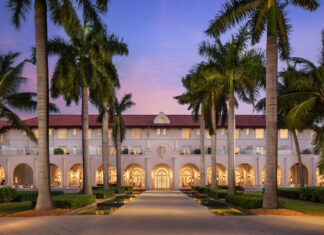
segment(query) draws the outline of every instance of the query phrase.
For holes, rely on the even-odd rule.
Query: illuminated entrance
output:
[[[227,171],[226,167],[222,164],[218,164],[217,162],[216,167],[216,176],[217,184],[220,185],[227,185]],[[212,179],[212,167],[210,166],[207,170],[207,184],[210,185],[211,185]]]
[[[160,164],[156,166],[155,166],[152,171],[152,184],[154,189],[170,189],[173,183],[173,178],[172,171],[168,165],[164,164]]]
[[[136,164],[130,164],[126,169],[124,175],[124,185],[133,186],[133,188],[141,189],[145,188],[145,172],[143,168],[140,165]]]
[[[236,185],[244,187],[252,187],[256,185],[256,179],[255,174],[256,176],[255,169],[250,164],[244,163],[239,165],[238,165],[235,170]]]
[[[83,169],[82,164],[75,164],[71,166],[68,172],[68,185],[71,187],[78,188],[82,187],[83,183]]]
[[[109,164],[108,171],[110,172],[108,173],[109,179],[109,184],[113,184],[112,185],[117,183],[117,171],[115,167],[114,166]],[[96,184],[98,185],[103,184],[103,168],[101,164],[97,169],[96,172]]]
[[[182,188],[191,188],[191,186],[196,186],[200,185],[200,175],[198,167],[192,164],[186,164],[180,169],[179,178],[179,187]]]
[[[278,164],[277,169],[277,185],[279,186],[283,185],[283,173],[282,169]],[[262,183],[263,184],[265,184],[266,176],[266,167],[264,167],[262,171],[261,177]]]
[[[300,185],[300,181],[299,176],[300,175],[299,170],[299,166],[297,163],[290,168],[289,175],[289,182],[291,186],[296,186]],[[302,165],[302,173],[304,181],[304,184],[309,184],[309,175],[307,167],[303,164]]]
[[[318,167],[316,170],[316,186],[324,186],[324,175],[319,173],[321,172],[320,171]]]
[[[28,187],[32,185],[33,185],[33,172],[32,168],[28,165],[24,163],[16,166],[13,172],[13,175],[14,185],[21,185],[24,187]]]
[[[56,165],[54,164],[50,164],[50,182],[51,186],[57,186],[62,184],[62,176],[60,168]]]

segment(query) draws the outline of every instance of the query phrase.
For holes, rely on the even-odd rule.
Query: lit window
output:
[[[33,150],[35,156],[36,154],[37,156],[37,146],[34,146],[34,152]]]
[[[248,127],[245,131],[245,134],[248,135],[250,134],[250,129]]]
[[[92,138],[91,137],[92,132],[90,128],[88,130],[88,138]]]
[[[157,123],[165,123],[166,122],[165,118],[161,117],[157,120]]]
[[[0,142],[3,143],[4,136],[2,132],[0,135]]]
[[[262,128],[257,128],[256,131],[256,138],[259,139],[263,139],[264,137],[264,129]]]
[[[200,129],[198,127],[197,131],[197,135],[200,135]]]
[[[240,130],[239,129],[235,129],[235,137],[237,140],[240,136]]]
[[[281,129],[279,130],[280,136],[280,138],[283,139],[287,139],[288,137],[288,129]]]
[[[240,152],[240,146],[236,146],[235,149],[235,154],[239,154]]]
[[[49,135],[52,135],[52,128],[49,128]]]
[[[77,129],[75,129],[77,128],[73,129],[73,135],[75,136],[77,133]]]
[[[225,129],[223,127],[221,130],[221,135],[225,135]]]
[[[77,147],[75,146],[73,146],[73,153],[76,154],[77,152]]]
[[[60,146],[59,148],[63,150],[63,151],[65,155],[67,151],[67,147],[65,146]]]
[[[183,149],[183,154],[187,155],[185,154],[191,154],[191,151],[189,146],[184,146]]]
[[[7,130],[7,140],[11,139],[10,138],[10,130]]]
[[[211,134],[210,136],[209,130],[207,130],[207,134],[206,135],[209,140],[211,138]]]
[[[27,153],[27,148],[28,147],[24,146],[24,153]]]
[[[295,130],[296,135],[300,134],[299,133],[299,131],[297,130]]]
[[[137,146],[134,146],[133,149],[133,153],[136,154],[141,154],[141,147]]]
[[[222,148],[222,153],[225,153],[226,148],[227,147],[223,145]]]
[[[161,128],[157,128],[157,135],[166,135],[166,128],[162,128],[161,130]]]
[[[133,131],[133,137],[136,138],[141,138],[141,129],[139,128],[134,128]]]
[[[110,130],[109,128],[108,133],[108,137],[111,138],[112,138],[113,133],[111,128]]]
[[[102,149],[102,147],[100,146],[98,146],[98,152],[101,153]]]
[[[98,136],[101,136],[102,134],[102,129],[98,129]]]
[[[66,138],[67,136],[67,129],[63,128],[59,128],[61,129],[58,129],[58,138]]]
[[[116,148],[114,147],[110,147],[110,151],[109,149],[110,155],[116,155]]]
[[[23,133],[25,135],[28,133],[24,130]]]
[[[259,154],[263,155],[264,153],[264,147],[256,147],[256,153]]]
[[[39,133],[38,129],[34,129],[31,131],[33,131],[35,138],[39,138]]]
[[[182,130],[182,138],[190,138],[190,128],[185,128],[183,129]]]

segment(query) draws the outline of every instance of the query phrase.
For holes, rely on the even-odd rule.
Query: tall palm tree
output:
[[[39,147],[38,176],[39,192],[35,209],[44,210],[53,209],[54,205],[51,197],[50,188],[50,181],[49,176],[50,172],[49,165],[49,149],[48,128],[49,110],[48,105],[49,101],[48,82],[48,63],[47,40],[47,10],[51,12],[53,21],[57,24],[64,26],[65,30],[70,32],[74,30],[74,22],[71,16],[71,10],[73,6],[71,1],[45,0],[24,1],[20,0],[8,0],[7,5],[10,9],[12,13],[12,22],[16,28],[20,28],[22,19],[25,20],[27,14],[30,9],[32,4],[34,5],[35,45],[36,43],[37,73],[37,103],[38,117],[39,139],[38,143]],[[97,1],[95,6],[92,2],[92,0],[76,0],[79,7],[83,6],[86,11],[89,18],[95,21],[99,21],[95,10],[97,9],[101,12],[107,11],[107,6],[108,0]]]
[[[277,81],[278,59],[278,50],[282,59],[287,59],[289,56],[289,42],[288,35],[291,27],[287,22],[287,14],[285,9],[289,5],[297,6],[310,11],[316,10],[319,6],[319,0],[293,0],[289,1],[273,0],[229,0],[224,4],[222,9],[216,17],[211,22],[209,27],[205,33],[217,37],[239,23],[247,19],[252,39],[252,44],[258,43],[265,30],[267,30],[266,61],[266,145],[267,149],[266,158],[266,169],[267,173],[266,178],[265,191],[263,203],[263,208],[268,209],[273,209],[279,207],[277,192],[277,146],[278,142],[277,129]]]
[[[122,117],[122,113],[136,104],[131,100],[132,96],[132,94],[128,93],[130,94],[125,94],[120,101],[119,101],[117,97],[116,96],[111,107],[111,115],[110,115],[114,120],[113,134],[116,151],[117,171],[117,187],[121,187],[122,186],[122,182],[121,161],[121,144],[125,134],[125,125]]]
[[[118,75],[116,70],[112,70],[110,74],[103,74],[100,78],[100,82],[101,86],[97,86],[95,90],[90,90],[90,98],[93,104],[97,105],[99,112],[99,119],[102,123],[102,153],[103,175],[103,186],[104,190],[109,190],[109,171],[108,167],[109,163],[109,149],[108,134],[109,112],[109,108],[115,96],[115,87],[119,87]],[[111,35],[106,43],[101,43],[100,46],[104,46],[106,47],[105,51],[111,52],[107,55],[107,60],[112,64],[112,55],[127,55],[128,51],[127,44],[113,35]]]
[[[215,43],[211,43],[207,41],[203,42],[200,47],[200,54],[207,57],[212,65],[218,72],[223,74],[228,80],[227,86],[225,88],[228,95],[228,148],[228,195],[235,195],[235,169],[234,165],[235,159],[235,106],[237,103],[235,96],[244,101],[249,103],[253,103],[260,87],[263,83],[264,79],[265,71],[263,64],[263,54],[261,51],[252,49],[250,50],[247,49],[249,37],[246,25],[239,30],[238,34],[232,36],[232,39],[228,42],[224,44],[218,39],[215,39]]]

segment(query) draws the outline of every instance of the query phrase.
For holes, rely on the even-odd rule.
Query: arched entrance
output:
[[[244,187],[252,187],[256,185],[256,179],[255,174],[256,176],[255,170],[252,165],[245,163],[241,163],[243,164],[238,165],[235,170],[236,185]]]
[[[316,186],[324,186],[324,176],[322,173],[321,175],[318,167],[316,170]]]
[[[71,166],[68,172],[68,185],[71,187],[78,188],[82,187],[83,183],[83,168],[82,164],[75,164]]]
[[[132,164],[126,167],[124,174],[124,185],[134,186],[132,188],[141,189],[145,188],[145,173],[144,168],[137,164]]]
[[[290,168],[289,173],[289,182],[291,186],[296,186],[300,185],[299,174],[299,168],[298,164],[295,164]],[[309,184],[309,173],[307,168],[303,163],[302,165],[302,170],[303,174],[304,184]]]
[[[117,170],[113,165],[109,164],[108,168],[109,174],[108,173],[109,179],[109,184],[114,185],[117,183]],[[98,185],[103,184],[103,168],[101,164],[97,169],[96,172],[96,184]]]
[[[50,164],[50,182],[51,186],[57,186],[62,184],[62,176],[60,168],[56,165],[54,164]]]
[[[216,176],[217,184],[220,185],[227,185],[227,171],[226,167],[222,164],[218,164],[217,162],[216,167]],[[207,184],[210,185],[211,185],[212,179],[212,167],[210,166],[207,170]]]
[[[5,183],[5,181],[6,177],[4,168],[0,165],[0,185],[4,185]]]
[[[24,187],[27,186],[27,187],[33,185],[33,172],[32,168],[28,165],[24,163],[16,166],[13,172],[13,175],[14,185],[20,185]]]
[[[153,189],[169,189],[172,187],[173,183],[173,177],[171,168],[168,165],[164,164],[159,164],[155,166],[152,171],[152,183]]]
[[[200,185],[200,174],[199,170],[197,166],[193,164],[186,164],[181,167],[179,174],[179,187],[182,188],[191,188],[191,186],[196,186]]]
[[[282,168],[278,165],[277,168],[277,185],[279,186],[283,185],[283,172]],[[261,177],[261,183],[264,184],[265,184],[266,176],[266,168],[265,166],[262,170]]]

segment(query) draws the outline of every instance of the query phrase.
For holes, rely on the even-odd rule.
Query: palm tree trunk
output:
[[[205,146],[204,142],[205,134],[205,124],[204,111],[204,107],[202,103],[201,105],[201,111],[200,128],[200,141],[201,163],[201,185],[203,186],[207,185],[206,184],[205,180],[206,182],[205,165]]]
[[[82,140],[83,168],[83,194],[92,194],[91,180],[90,171],[89,152],[88,133],[89,128],[88,121],[88,88],[86,87],[82,87]]]
[[[235,157],[235,113],[234,108],[235,104],[234,89],[234,83],[233,78],[231,78],[230,83],[229,102],[228,123],[228,195],[235,195],[235,169],[234,165]]]
[[[52,200],[50,185],[50,176],[49,153],[48,118],[49,120],[48,104],[49,100],[48,85],[48,64],[47,41],[47,8],[45,0],[35,0],[35,14],[34,18],[35,26],[36,55],[37,61],[37,99],[38,121],[39,136],[38,141],[39,150],[38,163],[38,183],[39,191],[35,210],[48,210],[54,208],[54,204]]]
[[[102,154],[103,174],[103,186],[104,190],[108,190],[109,188],[109,152],[108,145],[109,147],[108,138],[108,122],[109,117],[107,107],[107,102],[104,102],[103,107],[104,105],[103,109],[104,111],[102,121]]]
[[[213,190],[218,188],[217,185],[216,165],[216,145],[217,133],[216,114],[216,109],[214,99],[214,95],[212,95],[212,100],[211,115],[212,121],[213,133],[211,137],[211,154],[212,172],[212,176],[211,189]]]
[[[303,171],[301,155],[299,144],[296,132],[296,130],[292,130],[292,132],[294,140],[298,162],[299,178],[300,186],[303,187],[305,186],[304,183]]]
[[[268,0],[269,13],[268,14],[268,30],[266,54],[266,145],[267,149],[266,156],[266,175],[265,190],[263,204],[263,209],[277,209],[279,206],[277,192],[277,150],[278,140],[277,117],[278,114],[277,109],[277,80],[278,58],[278,52],[276,34],[276,23],[275,0]]]
[[[120,117],[118,115],[117,120],[117,134],[116,147],[117,165],[117,187],[121,187],[122,185],[122,180],[121,163],[121,153],[120,155],[121,149],[121,145],[120,134],[121,136],[120,129],[120,125],[121,125],[120,121]]]

